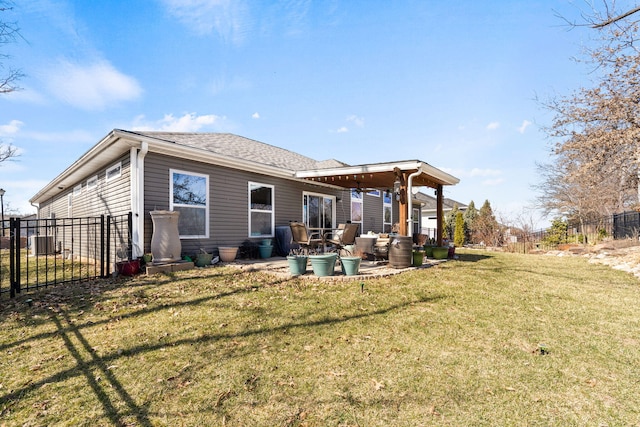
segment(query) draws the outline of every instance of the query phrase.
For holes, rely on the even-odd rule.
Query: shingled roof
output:
[[[277,167],[293,171],[319,169],[347,166],[347,164],[334,159],[318,161],[289,150],[230,133],[202,133],[123,131],[130,133],[203,150],[226,156]]]

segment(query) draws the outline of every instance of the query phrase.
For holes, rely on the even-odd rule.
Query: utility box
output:
[[[40,236],[34,235],[30,237],[30,252],[32,256],[39,255],[44,255],[55,254],[55,249],[54,240],[53,236]]]

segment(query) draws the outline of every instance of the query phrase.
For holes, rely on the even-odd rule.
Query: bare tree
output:
[[[2,52],[2,48],[8,44],[15,43],[20,36],[20,32],[17,23],[13,22],[7,22],[0,18],[0,94],[6,94],[16,91],[20,89],[16,82],[24,76],[21,70],[5,66],[5,62],[11,57],[7,54]],[[5,144],[0,141],[0,163],[15,157],[18,155],[17,148],[10,144]],[[12,3],[8,0],[0,0],[0,12],[5,13],[12,10]]]
[[[593,87],[581,88],[571,95],[552,100],[544,104],[556,115],[545,131],[556,142],[552,148],[552,163],[538,166],[543,181],[537,188],[543,192],[539,202],[548,211],[568,211],[581,222],[590,217],[619,211],[637,206],[640,196],[640,55],[638,48],[638,22],[626,20],[639,10],[633,9],[623,13],[615,12],[615,4],[603,1],[603,11],[595,11],[583,19],[592,27],[598,29],[599,43],[585,54],[587,61],[591,64],[595,81]]]

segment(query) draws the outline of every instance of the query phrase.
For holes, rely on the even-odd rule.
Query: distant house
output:
[[[438,225],[437,216],[437,198],[426,194],[422,192],[418,192],[414,197],[421,203],[421,233],[427,235],[431,238],[435,238]],[[455,204],[458,206],[458,210],[464,213],[467,209],[468,206],[452,199],[447,198],[443,198],[442,212],[443,210],[443,216],[452,211]]]
[[[361,231],[389,231],[394,223],[399,223],[401,234],[412,234],[409,213],[417,201],[405,197],[412,187],[429,186],[441,192],[444,185],[456,185],[458,179],[421,161],[411,160],[351,166],[337,160],[318,161],[285,149],[228,133],[180,133],[113,130],[29,200],[38,207],[38,218],[53,218],[132,214],[133,219],[131,245],[134,258],[148,252],[154,227],[149,212],[156,210],[180,211],[179,232],[183,253],[194,253],[197,249],[239,244],[247,240],[275,237],[277,227],[287,227],[290,221],[303,221],[311,228],[329,229],[347,221],[361,223]],[[328,155],[335,153],[327,146]]]

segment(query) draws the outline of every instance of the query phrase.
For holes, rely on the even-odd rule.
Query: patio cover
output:
[[[398,189],[400,218],[399,217],[400,235],[411,235],[411,229],[408,225],[412,208],[412,197],[406,197],[412,194],[412,187],[425,186],[436,189],[437,199],[437,241],[440,246],[442,243],[443,185],[454,185],[459,183],[459,179],[422,161],[416,160],[409,160],[396,162],[381,163],[310,170],[304,170],[296,172],[296,177],[316,182],[320,182],[345,188],[353,188],[391,190]]]

